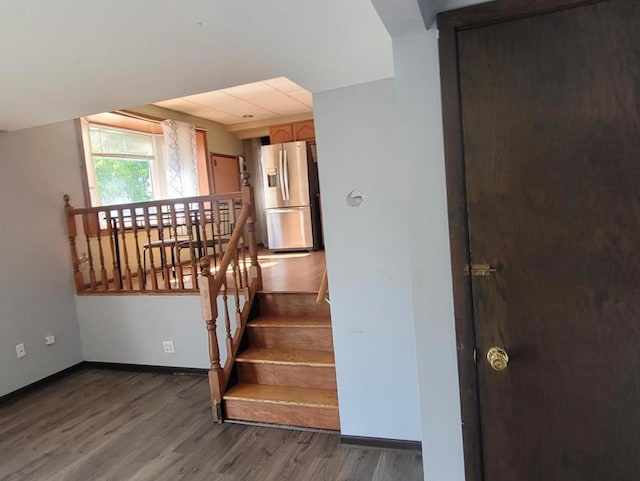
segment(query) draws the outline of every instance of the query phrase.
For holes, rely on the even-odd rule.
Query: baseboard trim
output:
[[[29,394],[59,380],[69,376],[83,369],[84,365],[84,361],[83,361],[39,380],[25,386],[2,396],[0,396],[0,407],[15,402]]]
[[[421,453],[422,447],[421,442],[417,441],[401,440],[368,437],[350,436],[340,435],[340,443],[346,445],[373,447],[388,449],[394,449],[416,451],[420,451]]]
[[[155,373],[179,375],[208,376],[208,369],[200,368],[175,367],[167,366],[144,365],[136,364],[116,363],[91,361],[83,361],[83,367],[90,369],[99,369],[121,371]]]

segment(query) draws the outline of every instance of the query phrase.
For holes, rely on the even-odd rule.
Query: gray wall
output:
[[[0,218],[2,222],[0,257],[1,272],[0,279],[0,395],[6,394],[82,361],[82,357],[70,263],[69,244],[65,229],[62,195],[68,192],[77,202],[82,199],[80,178],[79,149],[74,120],[42,127],[9,133],[0,133]],[[16,358],[15,346],[22,342],[26,345],[27,356],[21,359]],[[43,339],[48,335],[55,335],[57,343],[47,347]]]
[[[90,361],[195,368],[208,368],[209,364],[207,331],[202,316],[199,295],[161,296],[97,296],[83,295],[76,298],[84,359]],[[231,327],[235,331],[234,299],[231,295],[228,300],[229,311],[231,315]],[[174,341],[175,353],[169,354],[163,352],[162,341]],[[217,331],[219,340],[223,341],[225,337],[225,329],[224,322],[218,322]],[[224,342],[220,342],[220,352],[222,363],[226,358],[226,350]],[[223,313],[223,299],[218,297],[218,312]],[[241,307],[245,298],[241,296]]]
[[[426,32],[394,38],[395,86],[398,105],[397,118],[398,141],[396,148],[397,156],[408,159],[406,175],[409,179],[410,203],[413,207],[409,224],[411,257],[413,315],[415,324],[425,480],[464,481],[464,475],[455,331],[453,307],[445,180],[437,42],[436,29]]]
[[[407,211],[409,206],[407,159],[395,154],[395,132],[396,110],[393,78],[315,94],[314,101],[321,190],[323,195],[324,229],[327,259],[342,434],[412,440],[420,440],[419,405],[417,382],[415,338],[411,289],[411,267]],[[350,207],[345,199],[352,189],[363,191],[365,202],[358,208]]]

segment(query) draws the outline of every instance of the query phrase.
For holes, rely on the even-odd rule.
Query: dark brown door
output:
[[[460,31],[458,37],[461,101],[471,263],[492,265],[497,271],[488,276],[472,276],[472,286],[484,475],[485,481],[628,481],[640,479],[640,97],[640,3],[636,0],[611,0]],[[506,371],[493,370],[485,356],[492,346],[504,348],[510,358]]]

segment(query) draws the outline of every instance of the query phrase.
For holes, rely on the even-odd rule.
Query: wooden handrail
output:
[[[161,206],[180,204],[195,203],[208,200],[219,201],[236,200],[240,201],[242,198],[242,191],[219,194],[211,194],[203,196],[190,197],[159,200],[141,202],[124,204],[118,204],[96,207],[71,208],[74,215],[96,213],[107,211],[136,209]]]
[[[207,329],[210,361],[209,382],[213,419],[221,423],[223,418],[222,405],[222,397],[228,384],[232,368],[239,349],[253,301],[257,292],[262,286],[261,271],[258,263],[255,230],[255,212],[253,190],[249,182],[250,176],[246,171],[243,175],[242,197],[243,205],[239,215],[235,220],[234,227],[221,260],[217,266],[212,266],[211,261],[208,257],[200,259],[201,272],[198,280],[201,296],[202,313]],[[232,276],[234,308],[234,328],[232,331],[230,310],[228,298],[229,268]],[[226,359],[223,366],[220,359],[221,345],[217,330],[219,321],[224,323],[224,345],[226,353]],[[248,248],[252,267],[247,269],[245,247],[245,232],[249,236]],[[218,312],[218,298],[222,299],[222,313]],[[239,250],[242,251],[242,267],[240,263]],[[244,303],[240,302],[240,293],[244,296]]]

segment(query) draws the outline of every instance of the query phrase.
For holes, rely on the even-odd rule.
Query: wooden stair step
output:
[[[251,321],[247,325],[248,328],[316,328],[331,328],[331,319],[327,316],[272,316],[261,316]]]
[[[330,318],[326,317],[278,316],[262,316],[247,324],[247,334],[250,346],[254,347],[274,349],[292,349],[333,351],[333,342]]]
[[[318,367],[335,367],[334,353],[330,351],[312,350],[284,349],[270,349],[250,347],[237,356],[236,362],[241,363],[271,364],[288,365],[296,365]]]
[[[226,414],[229,419],[233,419],[326,429],[335,430],[340,430],[337,395],[336,390],[315,389],[267,385],[247,384],[238,384],[227,391],[224,397]]]
[[[337,408],[338,404],[337,393],[335,390],[330,390],[271,385],[253,384],[238,384],[227,391],[224,396],[224,400],[238,400],[297,406],[301,406],[323,408]]]
[[[258,296],[260,311],[261,315],[278,316],[300,316],[305,317],[310,316],[314,317],[323,316],[330,316],[330,309],[328,304],[324,303],[316,304],[316,293],[269,292],[271,293],[262,292]]]

